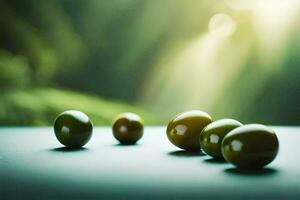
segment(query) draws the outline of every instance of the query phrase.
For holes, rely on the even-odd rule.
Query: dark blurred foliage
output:
[[[81,39],[76,33],[68,16],[63,9],[62,4],[56,1],[33,1],[14,1],[0,1],[0,14],[1,12],[0,25],[1,29],[0,33],[1,47],[4,51],[3,56],[7,57],[11,54],[14,59],[19,60],[18,56],[24,57],[24,61],[23,67],[19,67],[21,60],[17,63],[11,63],[7,68],[14,70],[27,70],[29,74],[24,74],[24,79],[29,79],[32,85],[38,85],[49,84],[55,77],[62,73],[66,74],[76,70],[81,66],[85,58],[85,47]],[[6,86],[6,80],[0,84]],[[18,65],[16,68],[13,64]],[[23,78],[19,77],[17,79]]]
[[[86,61],[80,73],[76,73],[74,77],[66,78],[65,74],[60,74],[55,78],[60,84],[79,89],[95,92],[99,94],[128,101],[136,100],[137,93],[149,70],[164,51],[179,42],[178,40],[183,40],[194,34],[197,34],[203,25],[204,20],[194,20],[194,24],[187,25],[186,22],[193,17],[191,13],[195,12],[205,3],[197,3],[190,13],[184,12],[186,8],[192,6],[179,0],[171,1],[148,0],[144,1],[134,0],[128,0],[122,1],[118,0],[104,1],[92,0],[87,2],[79,1],[72,1],[66,0],[62,3],[73,21],[76,30],[84,39],[86,46]],[[75,83],[73,78],[81,81]],[[89,77],[84,79],[81,77]]]
[[[153,101],[160,92],[159,87],[156,93],[150,93],[146,100],[138,95],[146,88],[148,76],[159,61],[168,56],[170,51],[179,51],[180,45],[206,31],[208,22],[215,13],[230,10],[218,1],[178,0],[71,0],[29,0],[25,1],[13,0],[0,0],[0,88],[3,93],[9,93],[0,99],[0,107],[10,107],[12,113],[13,107],[9,98],[14,90],[19,91],[25,89],[49,87],[62,88],[99,95],[106,98],[117,99],[133,104],[137,102],[151,110],[157,104],[153,111],[165,118],[182,109],[190,107],[171,102],[173,98],[167,99],[171,107],[162,112],[166,105]],[[298,38],[300,25],[299,20],[290,32],[286,53],[280,65],[285,66],[268,77],[263,73],[257,73],[255,66],[261,66],[257,53],[255,41],[250,41],[252,50],[238,77],[228,82],[224,90],[220,91],[217,99],[212,107],[207,109],[219,118],[229,116],[240,118],[244,122],[262,122],[272,124],[300,124],[300,67],[300,42]],[[248,24],[240,37],[256,38],[253,29]],[[19,119],[15,119],[2,117],[1,124],[22,124]],[[49,123],[49,115],[47,119],[38,123],[28,122],[27,125]],[[240,43],[241,39],[232,38],[235,42]],[[45,96],[36,96],[42,101]],[[57,97],[65,98],[57,93]],[[36,114],[40,117],[44,114]],[[23,106],[17,109],[22,110]]]
[[[26,1],[1,1],[0,10],[2,14],[1,23],[1,47],[13,55],[21,55],[27,58],[32,84],[39,85],[54,83],[66,87],[87,91],[124,100],[135,100],[140,84],[157,57],[169,46],[194,34],[198,33],[207,19],[199,19],[191,25],[185,25],[188,19],[193,18],[193,14],[184,12],[187,6],[192,6],[179,1],[159,1],[115,0],[105,1],[91,0],[87,1],[77,0],[52,1],[44,0],[38,1],[32,0]],[[192,7],[196,13],[198,7],[205,3],[197,3],[199,5]],[[168,12],[163,11],[168,8]],[[158,13],[153,13],[154,9]]]

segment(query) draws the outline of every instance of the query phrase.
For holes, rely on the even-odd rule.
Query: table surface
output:
[[[203,153],[188,153],[180,150],[168,142],[164,127],[146,127],[144,136],[137,145],[129,146],[119,145],[113,137],[110,128],[95,128],[92,138],[85,148],[72,151],[62,147],[55,138],[52,128],[0,128],[0,199],[118,199],[251,199],[300,199],[300,163],[299,159],[300,133],[300,127],[274,127],[279,139],[280,145],[279,153],[276,159],[264,169],[259,171],[240,171],[228,163],[217,162]]]

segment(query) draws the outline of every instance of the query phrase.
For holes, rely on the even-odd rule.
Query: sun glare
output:
[[[140,102],[154,112],[158,112],[162,115],[172,112],[180,112],[184,110],[201,108],[209,112],[214,112],[216,108],[217,102],[222,102],[227,89],[238,84],[232,82],[236,77],[240,77],[246,67],[255,67],[260,73],[264,73],[266,77],[272,76],[276,71],[276,67],[282,67],[280,64],[287,39],[292,27],[293,21],[299,9],[299,2],[291,0],[283,1],[269,1],[265,0],[249,2],[250,1],[228,0],[227,3],[232,10],[227,12],[231,14],[218,13],[211,16],[207,23],[207,31],[200,34],[186,43],[181,45],[158,62],[146,81],[145,88],[142,89]],[[259,55],[256,59],[257,65],[247,65],[253,58],[251,52],[255,50]],[[161,108],[164,108],[164,112],[161,112]]]

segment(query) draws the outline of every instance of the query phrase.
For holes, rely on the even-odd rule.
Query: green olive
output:
[[[79,148],[85,145],[90,139],[92,135],[93,127],[92,123],[88,116],[82,112],[73,110],[69,110],[62,113],[56,118],[54,125],[54,130],[56,137],[59,141],[62,144],[68,147],[73,148]]]
[[[223,159],[223,156],[221,151],[221,147],[222,141],[226,134],[227,134],[232,130],[238,127],[242,126],[243,125],[239,122],[233,119],[222,119],[213,122],[207,125],[203,130],[200,135],[200,145],[203,151],[209,155],[217,159]]]
[[[278,152],[279,147],[279,143],[275,132],[271,129],[263,125],[257,124],[248,124],[250,125],[245,125],[232,130],[224,138],[222,144],[222,153],[225,159],[229,162],[235,165],[240,168],[251,169],[258,169],[263,167],[268,164],[274,160]]]
[[[180,148],[189,151],[198,151],[202,148],[200,148],[199,140],[200,134],[205,126],[212,122],[212,118],[206,113],[202,111],[196,110],[191,110],[193,111],[188,111],[180,114],[174,117],[169,123],[166,130],[168,139],[169,139],[171,143]]]
[[[121,113],[116,119],[113,125],[113,134],[116,139],[122,144],[135,144],[138,140],[142,138],[143,134],[143,124],[142,120],[137,114],[131,113]]]

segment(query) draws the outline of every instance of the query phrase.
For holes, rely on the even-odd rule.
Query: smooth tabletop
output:
[[[112,199],[242,199],[300,199],[300,127],[274,127],[279,139],[280,147],[278,156],[272,163],[262,170],[258,171],[240,171],[228,163],[217,162],[203,153],[189,153],[182,151],[171,144],[166,137],[165,127],[146,127],[144,136],[135,146],[122,146],[114,139],[110,128],[95,128],[92,138],[85,148],[77,150],[70,150],[64,147],[56,140],[52,128],[0,128],[0,199]]]

